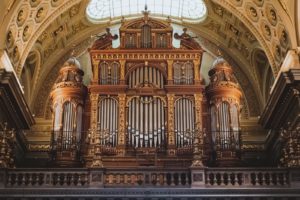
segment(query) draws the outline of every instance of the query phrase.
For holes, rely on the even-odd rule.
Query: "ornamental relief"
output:
[[[268,20],[271,25],[276,26],[278,19],[276,12],[275,13],[275,8],[270,4],[269,3],[266,7],[266,12],[265,10],[266,16]]]
[[[263,34],[263,35],[265,38],[266,39],[269,41],[270,41],[272,36],[271,29],[267,22],[266,21],[262,21],[261,24],[261,30]]]
[[[42,0],[30,0],[30,4],[33,8],[38,6]]]
[[[238,42],[229,40],[229,44],[235,49],[235,51],[239,52],[248,60],[250,53],[252,49],[249,49],[249,44],[248,43],[252,44],[257,41],[253,35],[250,30],[243,31],[244,29],[233,24],[232,26],[232,30],[237,29],[231,32],[232,36],[230,37],[234,37],[234,32],[237,32],[241,39]],[[49,35],[45,30],[40,37],[39,40],[45,43],[49,42],[54,36],[61,36],[62,40],[66,37],[60,32],[61,28],[60,29],[56,29]],[[216,32],[219,36],[225,39],[230,38],[223,30],[222,24],[217,21],[212,21],[210,28]],[[84,22],[81,22],[83,25],[78,25],[78,22],[72,25],[72,33],[66,36],[68,39],[75,38],[77,34],[84,30],[89,26],[84,27]],[[215,13],[220,16],[228,17],[229,15],[226,14],[227,10],[217,4],[216,4]],[[46,59],[55,54],[56,49],[60,48],[60,46],[54,46],[49,48],[45,51]],[[79,4],[72,7],[67,12],[68,16],[75,15],[70,13],[79,13],[80,6],[78,6],[82,4]],[[12,43],[16,40],[12,37],[13,33],[11,33],[9,38],[7,35],[7,44]],[[239,1],[233,0],[230,2],[236,2],[237,5],[240,4],[240,6],[245,5],[246,1]],[[37,9],[43,7],[40,3],[35,6],[36,11],[34,12],[37,13]],[[234,17],[227,19],[234,22],[235,15],[231,15]],[[263,5],[264,1],[258,1],[255,3],[261,3],[258,5]],[[70,30],[62,30],[68,33]],[[259,15],[262,11],[257,11]],[[53,33],[57,30],[57,35]],[[271,26],[268,19],[267,23]],[[22,38],[23,41],[29,41],[27,40]],[[275,51],[272,47],[272,52],[276,52]],[[276,58],[280,63],[280,59]],[[280,51],[280,56],[283,52]],[[216,13],[223,13],[220,15]],[[52,29],[54,26],[49,27]],[[27,26],[24,23],[23,26]],[[208,26],[206,24],[202,26]],[[22,30],[23,31],[25,27],[23,27]],[[61,2],[60,0],[56,2]],[[252,1],[250,2],[254,5]],[[52,10],[50,8],[49,12]],[[45,14],[48,15],[49,13]],[[12,48],[12,46],[9,47]],[[50,44],[52,43],[47,43]]]
[[[57,7],[64,4],[64,1],[60,0],[50,0],[46,3],[40,0],[30,0],[23,4],[17,13],[15,17],[15,21],[12,21],[11,25],[16,23],[18,27],[22,28],[21,32],[28,29],[24,23],[29,18],[33,18],[36,23],[40,23],[46,19],[48,15],[53,13]],[[247,0],[231,0],[227,3],[239,7],[244,6],[244,9],[249,10],[245,8],[246,3],[248,2],[259,7],[265,10],[264,13],[266,15],[259,18],[267,18],[269,25],[276,26],[280,21],[278,15],[275,9],[269,4],[265,5],[267,1],[259,0],[245,1]],[[79,13],[79,7],[74,4],[76,6],[70,7],[73,8],[68,11],[69,16],[72,17]],[[223,7],[219,5],[214,8],[215,13],[221,17],[225,16],[224,15],[224,9],[221,8]],[[12,42],[12,43],[16,42],[20,39],[25,42],[25,43],[29,41],[26,37],[24,39],[23,34],[18,35]],[[253,16],[259,15],[260,11],[258,10],[251,9],[253,12]],[[34,25],[30,32],[34,33],[38,26]],[[13,46],[9,41],[7,47],[11,49],[14,45]],[[245,12],[250,19],[249,12]],[[21,53],[20,51],[21,56],[23,53],[23,48]],[[32,15],[29,16],[30,13],[34,13]],[[17,62],[20,60],[16,60]]]
[[[27,18],[29,14],[29,9],[25,6],[23,7],[18,11],[17,18],[16,17],[17,24],[18,26],[22,26]]]

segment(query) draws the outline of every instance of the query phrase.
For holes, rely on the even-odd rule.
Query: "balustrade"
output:
[[[281,169],[255,169],[255,171],[252,169],[219,169],[208,169],[205,174],[205,182],[207,186],[234,186],[251,187],[260,186],[269,187],[280,186],[280,187],[289,185],[289,174],[287,170]]]
[[[190,188],[192,183],[190,170],[169,170],[144,168],[140,169],[131,169],[121,170],[117,169],[113,170],[103,170],[77,169],[57,169],[59,168],[50,170],[44,169],[10,169],[5,172],[4,187],[9,188],[13,188],[17,187],[21,188],[44,187],[44,188],[51,187],[85,187],[89,188],[96,184],[102,187],[169,187]],[[280,188],[284,187],[289,188],[291,187],[290,178],[290,172],[286,169],[264,168],[255,169],[247,168],[209,168],[204,169],[205,175],[204,174],[205,185],[202,187],[216,188],[220,187],[241,188],[255,188],[259,187],[270,188]]]
[[[6,186],[9,187],[51,187],[70,186],[74,187],[78,186],[85,186],[89,184],[89,172],[84,170],[80,171],[66,171],[54,170],[50,172],[43,170],[39,171],[34,169],[29,170],[27,169],[23,171],[15,170],[9,170],[6,176]]]
[[[118,187],[123,186],[121,187],[132,186],[138,186],[161,187],[189,187],[191,183],[191,176],[189,172],[190,171],[173,171],[175,172],[169,171],[170,172],[162,171],[152,171],[128,172],[124,172],[120,171],[118,172],[108,172],[105,174],[104,185],[110,187],[108,186]]]

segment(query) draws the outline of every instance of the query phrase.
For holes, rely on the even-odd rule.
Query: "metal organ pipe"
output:
[[[184,85],[188,85],[193,84],[194,75],[193,72],[193,63],[192,63],[189,61],[184,63],[180,62],[175,62],[173,65],[174,73],[173,77],[174,81],[174,84],[180,85],[180,84]]]
[[[100,63],[100,84],[104,85],[108,84],[109,85],[115,85],[119,83],[120,65],[118,62],[106,63],[108,62],[104,62]]]
[[[118,115],[118,104],[116,99],[109,97],[110,98],[104,97],[99,101],[98,110],[99,115],[98,123],[99,127],[98,132],[101,136],[101,144],[104,145],[113,146],[113,147],[117,145],[118,129],[119,118]]]
[[[175,103],[175,133],[176,143],[177,147],[182,147],[187,145],[191,145],[193,142],[194,129],[195,121],[194,106],[193,102],[189,99],[185,98],[180,98],[182,99],[178,99]]]
[[[164,133],[165,135],[165,130],[164,123],[165,125],[163,102],[157,97],[144,96],[142,97],[136,97],[132,99],[129,103],[128,122],[128,131],[130,140],[129,141],[130,145],[137,147],[155,147],[159,146],[164,143],[165,138]]]
[[[128,134],[128,141],[131,146],[138,147],[156,147],[160,146],[164,143],[165,139],[165,117],[164,106],[162,101],[159,97],[147,96],[140,96],[132,98],[128,104],[129,105],[128,112],[128,128],[127,126]],[[157,87],[163,88],[164,85],[163,76],[159,69],[149,66],[144,66],[135,69],[129,74],[128,83],[130,88],[142,87],[150,87],[154,85]]]
[[[228,149],[230,146],[230,127],[229,110],[229,104],[226,102],[222,102],[220,106],[219,107],[218,111],[219,123],[219,131],[220,137],[219,135],[221,147],[224,149]]]
[[[77,129],[76,132],[77,130],[76,135],[76,141],[78,144],[81,140],[82,124],[82,123],[83,107],[80,105],[77,106],[77,110],[76,115],[77,115],[76,119],[77,117],[76,128]]]
[[[233,134],[233,140],[235,141],[233,141],[237,149],[238,147],[239,149],[239,127],[238,110],[237,105],[233,104],[235,105],[231,105],[230,109],[231,123]]]
[[[212,141],[215,148],[216,138],[216,134],[218,134],[217,131],[217,121],[216,110],[215,105],[212,105],[210,109],[211,119],[211,127]]]

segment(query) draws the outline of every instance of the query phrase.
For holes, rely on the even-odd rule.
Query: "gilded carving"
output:
[[[76,5],[76,6],[71,7],[70,12],[69,10],[69,14],[71,18],[78,14],[79,10],[79,6]]]
[[[169,145],[175,145],[175,141],[174,136],[175,132],[174,131],[174,96],[176,95],[172,94],[167,94],[168,106],[168,136],[169,141],[168,142]]]
[[[125,117],[126,111],[125,113],[126,103],[126,94],[120,94],[118,95],[119,103],[119,133],[118,144],[121,145],[125,145],[125,126],[126,124]]]
[[[10,31],[7,33],[6,40],[7,47],[11,47],[13,45],[14,41],[14,40],[13,36],[12,31]]]
[[[30,0],[30,4],[33,8],[39,5],[42,0]]]
[[[16,133],[14,129],[9,129],[8,124],[5,122],[1,122],[0,127],[1,128],[2,127],[4,128],[0,129],[0,169],[3,168],[13,168],[14,166],[14,157],[15,159],[14,150]]]
[[[13,61],[16,62],[19,60],[20,55],[19,51],[18,46],[15,46],[12,53]]]
[[[26,18],[26,14],[24,10],[22,8],[18,13],[17,17],[17,21],[18,25],[22,25],[24,22]]]
[[[45,18],[46,14],[46,8],[42,7],[38,9],[36,14],[35,16],[35,20],[38,24],[40,22]]]
[[[29,32],[30,34],[30,29],[29,25],[26,25],[23,30],[23,40],[26,41],[27,41],[30,36]]]
[[[272,5],[267,5],[266,16],[268,20],[270,23],[271,24],[274,26],[276,26],[277,22],[278,21],[276,12]]]
[[[248,17],[253,21],[257,22],[259,18],[257,10],[255,5],[249,4],[249,2],[246,6],[246,8],[245,8],[247,12]]]
[[[264,1],[265,0],[254,0],[254,2],[256,5],[261,7],[262,5],[263,7]]]
[[[94,130],[97,130],[97,115],[98,101],[99,95],[97,94],[92,93],[90,94],[91,110],[91,121],[90,128]]]
[[[271,38],[271,28],[268,26],[266,22],[262,22],[261,27],[264,37],[268,40],[272,39]]]

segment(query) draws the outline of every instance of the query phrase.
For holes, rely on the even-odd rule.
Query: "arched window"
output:
[[[194,137],[195,118],[194,107],[194,102],[189,99],[185,98],[181,98],[175,102],[175,127],[176,143],[177,147],[182,147],[188,145],[192,145]]]

